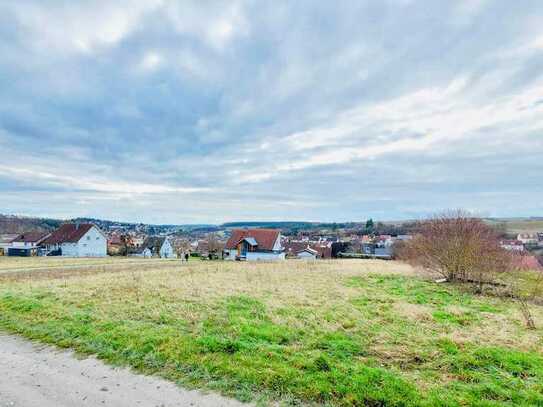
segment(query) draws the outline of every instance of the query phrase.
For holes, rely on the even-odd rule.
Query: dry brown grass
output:
[[[162,264],[166,262],[173,262],[176,260],[156,259],[145,259],[130,257],[84,258],[58,257],[30,257],[0,256],[0,273],[6,271],[44,269],[59,268],[97,266],[109,266],[123,264],[137,264],[141,263],[152,264]]]

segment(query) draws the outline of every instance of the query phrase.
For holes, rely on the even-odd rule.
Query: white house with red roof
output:
[[[44,240],[40,245],[45,246],[47,254],[52,255],[53,254],[70,257],[103,257],[107,256],[107,237],[100,229],[93,224],[87,223],[68,223],[62,225]]]
[[[224,260],[266,261],[285,260],[285,252],[281,242],[281,235],[279,230],[273,229],[234,229],[231,236],[225,245],[224,254]]]

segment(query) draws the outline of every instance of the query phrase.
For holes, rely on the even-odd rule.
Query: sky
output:
[[[486,216],[543,216],[543,5],[541,0],[458,0],[293,1],[39,0],[0,1],[0,213],[67,218],[82,216],[147,223],[214,223],[243,220],[361,221],[370,217],[381,220],[418,218],[450,208],[463,208]]]

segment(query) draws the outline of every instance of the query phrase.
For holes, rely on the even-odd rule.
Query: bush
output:
[[[474,283],[481,289],[484,283],[493,283],[498,275],[512,269],[512,259],[510,254],[500,246],[496,231],[481,220],[464,211],[458,210],[437,215],[430,219],[420,222],[415,238],[405,243],[399,250],[399,257],[413,265],[438,273],[449,281],[458,281]]]

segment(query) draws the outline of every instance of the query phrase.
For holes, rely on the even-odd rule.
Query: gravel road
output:
[[[236,407],[248,405],[213,394],[206,394],[196,391],[185,390],[167,381],[158,378],[136,374],[125,368],[113,368],[92,357],[84,359],[77,359],[73,353],[38,344],[13,336],[0,334],[0,407],[68,407],[81,406],[148,407],[198,406],[221,407]]]

